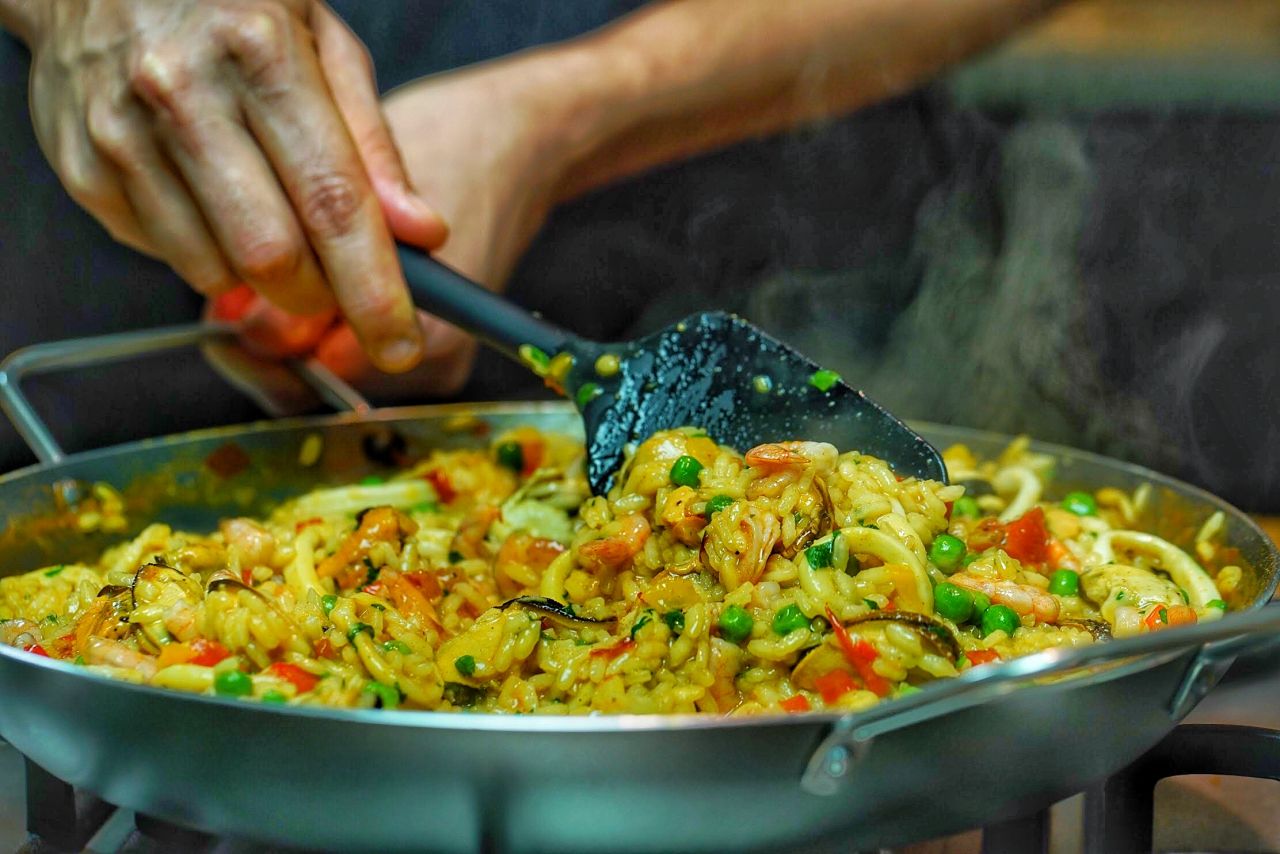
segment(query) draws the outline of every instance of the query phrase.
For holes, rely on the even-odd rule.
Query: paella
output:
[[[1050,648],[1090,644],[1219,618],[1240,602],[1242,571],[1222,544],[1223,514],[1211,515],[1188,542],[1176,544],[1140,526],[1147,490],[1058,491],[1052,459],[1016,439],[997,459],[981,460],[961,445],[944,452],[952,484],[898,477],[882,460],[820,442],[784,441],[738,452],[695,428],[663,431],[631,450],[608,495],[590,495],[581,443],[557,434],[519,427],[480,449],[438,450],[390,475],[299,494],[262,518],[227,518],[215,532],[186,532],[155,522],[90,562],[57,564],[0,580],[0,642],[114,678],[171,689],[267,703],[519,713],[700,713],[738,715],[861,710],[974,667]],[[109,486],[99,485],[83,525],[98,530],[129,527]]]

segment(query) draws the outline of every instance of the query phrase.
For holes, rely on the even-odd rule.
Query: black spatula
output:
[[[412,247],[399,246],[401,265],[417,305],[469,332],[537,372],[577,404],[584,418],[590,484],[597,495],[607,490],[627,444],[642,441],[657,430],[692,425],[704,428],[713,439],[744,451],[760,443],[799,439],[828,441],[845,451],[854,449],[887,460],[899,475],[945,480],[945,469],[938,451],[899,420],[839,378],[737,316],[716,312],[696,314],[643,339],[606,344],[584,340],[523,310]]]

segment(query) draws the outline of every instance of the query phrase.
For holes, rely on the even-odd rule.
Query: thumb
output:
[[[331,92],[353,138],[392,232],[399,239],[427,249],[436,249],[446,240],[448,229],[444,221],[413,189],[393,138],[381,110],[372,63],[366,50],[357,37],[323,1],[312,3],[311,22],[322,67]]]

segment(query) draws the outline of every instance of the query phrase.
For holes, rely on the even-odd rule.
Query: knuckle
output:
[[[250,282],[264,284],[276,284],[286,282],[294,276],[299,267],[302,255],[300,246],[292,240],[275,238],[268,238],[247,242],[238,248],[234,255],[233,265],[240,278]]]
[[[92,144],[108,158],[122,167],[129,167],[135,164],[140,152],[129,124],[125,117],[110,103],[101,100],[89,102],[86,114],[86,132]]]
[[[306,182],[301,195],[300,211],[303,221],[310,232],[321,238],[334,238],[349,234],[355,229],[361,208],[361,198],[351,177],[338,172],[331,172],[313,177]]]
[[[171,112],[178,112],[184,98],[191,92],[195,75],[188,60],[183,55],[181,51],[159,46],[142,50],[132,64],[129,77],[130,86],[136,95],[155,108]]]
[[[229,46],[251,85],[262,87],[274,87],[284,82],[289,67],[287,61],[291,32],[291,17],[285,9],[276,3],[262,3],[246,8],[234,18],[229,29]]]

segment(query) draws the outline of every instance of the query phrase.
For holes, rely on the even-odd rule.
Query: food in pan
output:
[[[0,641],[121,679],[192,692],[306,705],[565,714],[594,712],[747,714],[862,709],[972,667],[1057,646],[1077,646],[1219,618],[1237,596],[1242,574],[1219,544],[1223,515],[1208,518],[1188,551],[1134,525],[1148,496],[1116,489],[1051,493],[1053,460],[1016,441],[996,460],[980,461],[961,445],[945,452],[953,484],[897,478],[884,461],[817,442],[785,441],[738,453],[694,428],[659,433],[633,449],[607,497],[588,494],[580,443],[522,427],[497,439],[488,450],[441,450],[389,478],[312,491],[284,504],[265,519],[229,518],[212,534],[186,533],[155,523],[89,565],[63,564],[0,580]]]

